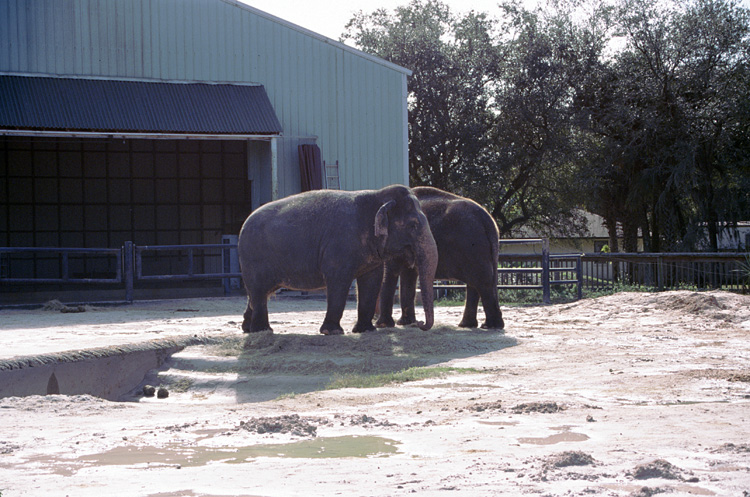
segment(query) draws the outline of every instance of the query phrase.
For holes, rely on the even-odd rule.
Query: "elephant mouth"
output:
[[[409,246],[405,248],[401,259],[410,269],[414,269],[417,265],[417,257],[416,252],[413,247]]]

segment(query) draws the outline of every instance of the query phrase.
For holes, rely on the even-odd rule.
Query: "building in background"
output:
[[[406,81],[410,71],[233,0],[0,0],[0,247],[120,247],[127,240],[138,245],[220,243],[223,237],[235,235],[251,210],[271,200],[303,190],[307,164],[300,160],[300,145],[312,146],[325,164],[339,164],[329,181],[348,191],[408,182],[407,94]],[[45,271],[37,262],[28,262],[27,274]]]

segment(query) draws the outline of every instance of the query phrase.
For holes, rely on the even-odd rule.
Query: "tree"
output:
[[[602,215],[610,231],[610,249],[617,252],[617,230],[623,231],[625,251],[637,251],[639,230],[648,251],[697,249],[705,239],[715,251],[721,229],[750,218],[750,25],[748,11],[732,0],[611,0],[553,0],[532,10],[513,0],[500,4],[498,21],[483,13],[454,14],[439,0],[414,0],[391,13],[382,9],[369,14],[359,13],[349,22],[345,36],[361,48],[414,71],[409,81],[410,178],[413,185],[431,185],[474,198],[492,212],[504,236],[528,228],[551,235],[573,234],[581,231],[580,208]]]
[[[605,152],[588,164],[589,175],[597,186],[591,208],[603,212],[624,228],[626,251],[634,250],[638,227],[643,232],[647,251],[692,250],[700,247],[702,240],[708,239],[710,248],[717,251],[719,230],[750,214],[747,209],[747,142],[742,139],[748,131],[746,110],[748,90],[748,18],[745,10],[726,0],[699,0],[654,4],[646,0],[626,0],[620,3],[616,19],[627,44],[608,64],[599,81],[590,88],[588,101],[581,108],[589,118],[586,129],[593,132]]]
[[[393,15],[382,9],[370,14],[358,13],[349,23],[344,38],[353,40],[359,48],[411,69],[413,74],[409,81],[409,118],[410,178],[413,185],[431,185],[474,198],[487,207],[498,221],[502,234],[509,234],[529,225],[542,230],[578,227],[575,207],[580,204],[575,193],[575,168],[566,153],[569,115],[565,106],[569,98],[569,74],[565,73],[564,61],[578,56],[571,51],[569,40],[562,41],[545,33],[554,24],[544,22],[513,3],[503,7],[512,20],[500,25],[483,13],[472,12],[456,17],[442,2],[413,0],[409,5],[396,9]],[[567,35],[562,19],[555,19],[556,35]]]
[[[465,170],[476,161],[486,142],[486,131],[489,122],[487,95],[484,86],[494,78],[497,59],[490,37],[491,23],[484,14],[470,13],[462,17],[455,17],[446,5],[436,0],[413,0],[410,4],[396,9],[394,14],[381,9],[369,14],[358,12],[347,25],[344,39],[350,39],[361,49],[408,68],[414,71],[408,82],[409,94],[409,144],[410,178],[413,185],[429,185],[453,191],[461,181],[457,171]]]
[[[570,103],[582,90],[591,73],[597,71],[606,33],[607,9],[603,4],[595,2],[589,6],[593,13],[583,21],[577,21],[574,15],[574,3],[559,2],[553,10],[536,9],[528,10],[516,3],[501,4],[503,22],[499,29],[503,62],[492,93],[494,123],[491,134],[490,146],[482,163],[473,172],[477,177],[470,190],[485,203],[508,233],[524,226],[549,235],[571,235],[582,231],[585,223],[580,211],[582,195],[579,162],[582,144],[574,126],[576,116]]]

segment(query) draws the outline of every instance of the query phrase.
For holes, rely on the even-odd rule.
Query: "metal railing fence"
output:
[[[124,287],[125,301],[132,302],[134,290],[138,282],[202,280],[220,279],[224,281],[225,293],[229,291],[231,278],[241,278],[241,273],[230,270],[231,251],[236,251],[237,245],[228,243],[218,244],[166,245],[137,246],[129,241],[119,248],[0,247],[0,285],[75,284],[93,284],[119,286]]]
[[[582,285],[585,289],[593,291],[608,290],[619,284],[661,291],[671,289],[691,288],[700,289],[721,289],[729,291],[747,291],[750,284],[750,254],[734,253],[605,253],[603,254],[584,254],[583,259],[584,268]]]
[[[550,303],[552,289],[575,286],[575,298],[582,298],[584,292],[597,292],[611,290],[621,285],[658,291],[672,289],[718,289],[747,292],[750,287],[750,254],[734,253],[602,253],[550,254],[548,239],[501,240],[502,245],[529,244],[541,247],[538,253],[500,254],[498,262],[498,290],[541,290],[543,303]],[[48,284],[78,284],[119,285],[125,289],[125,300],[131,302],[136,285],[140,282],[223,280],[225,293],[229,293],[232,280],[238,288],[241,274],[237,269],[237,244],[225,242],[220,244],[160,245],[137,246],[127,241],[122,248],[78,248],[0,247],[0,286]],[[434,283],[436,292],[465,288],[462,282],[441,280]]]
[[[96,248],[13,247],[0,247],[0,282],[18,284],[32,283],[47,284],[55,283],[92,284],[117,284],[122,282],[122,262],[123,258],[121,249]]]

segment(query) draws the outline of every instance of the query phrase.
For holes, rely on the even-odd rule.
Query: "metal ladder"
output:
[[[328,163],[324,160],[323,162],[325,173],[325,185],[326,189],[333,189],[340,190],[339,169],[339,163],[337,159],[334,163]]]

